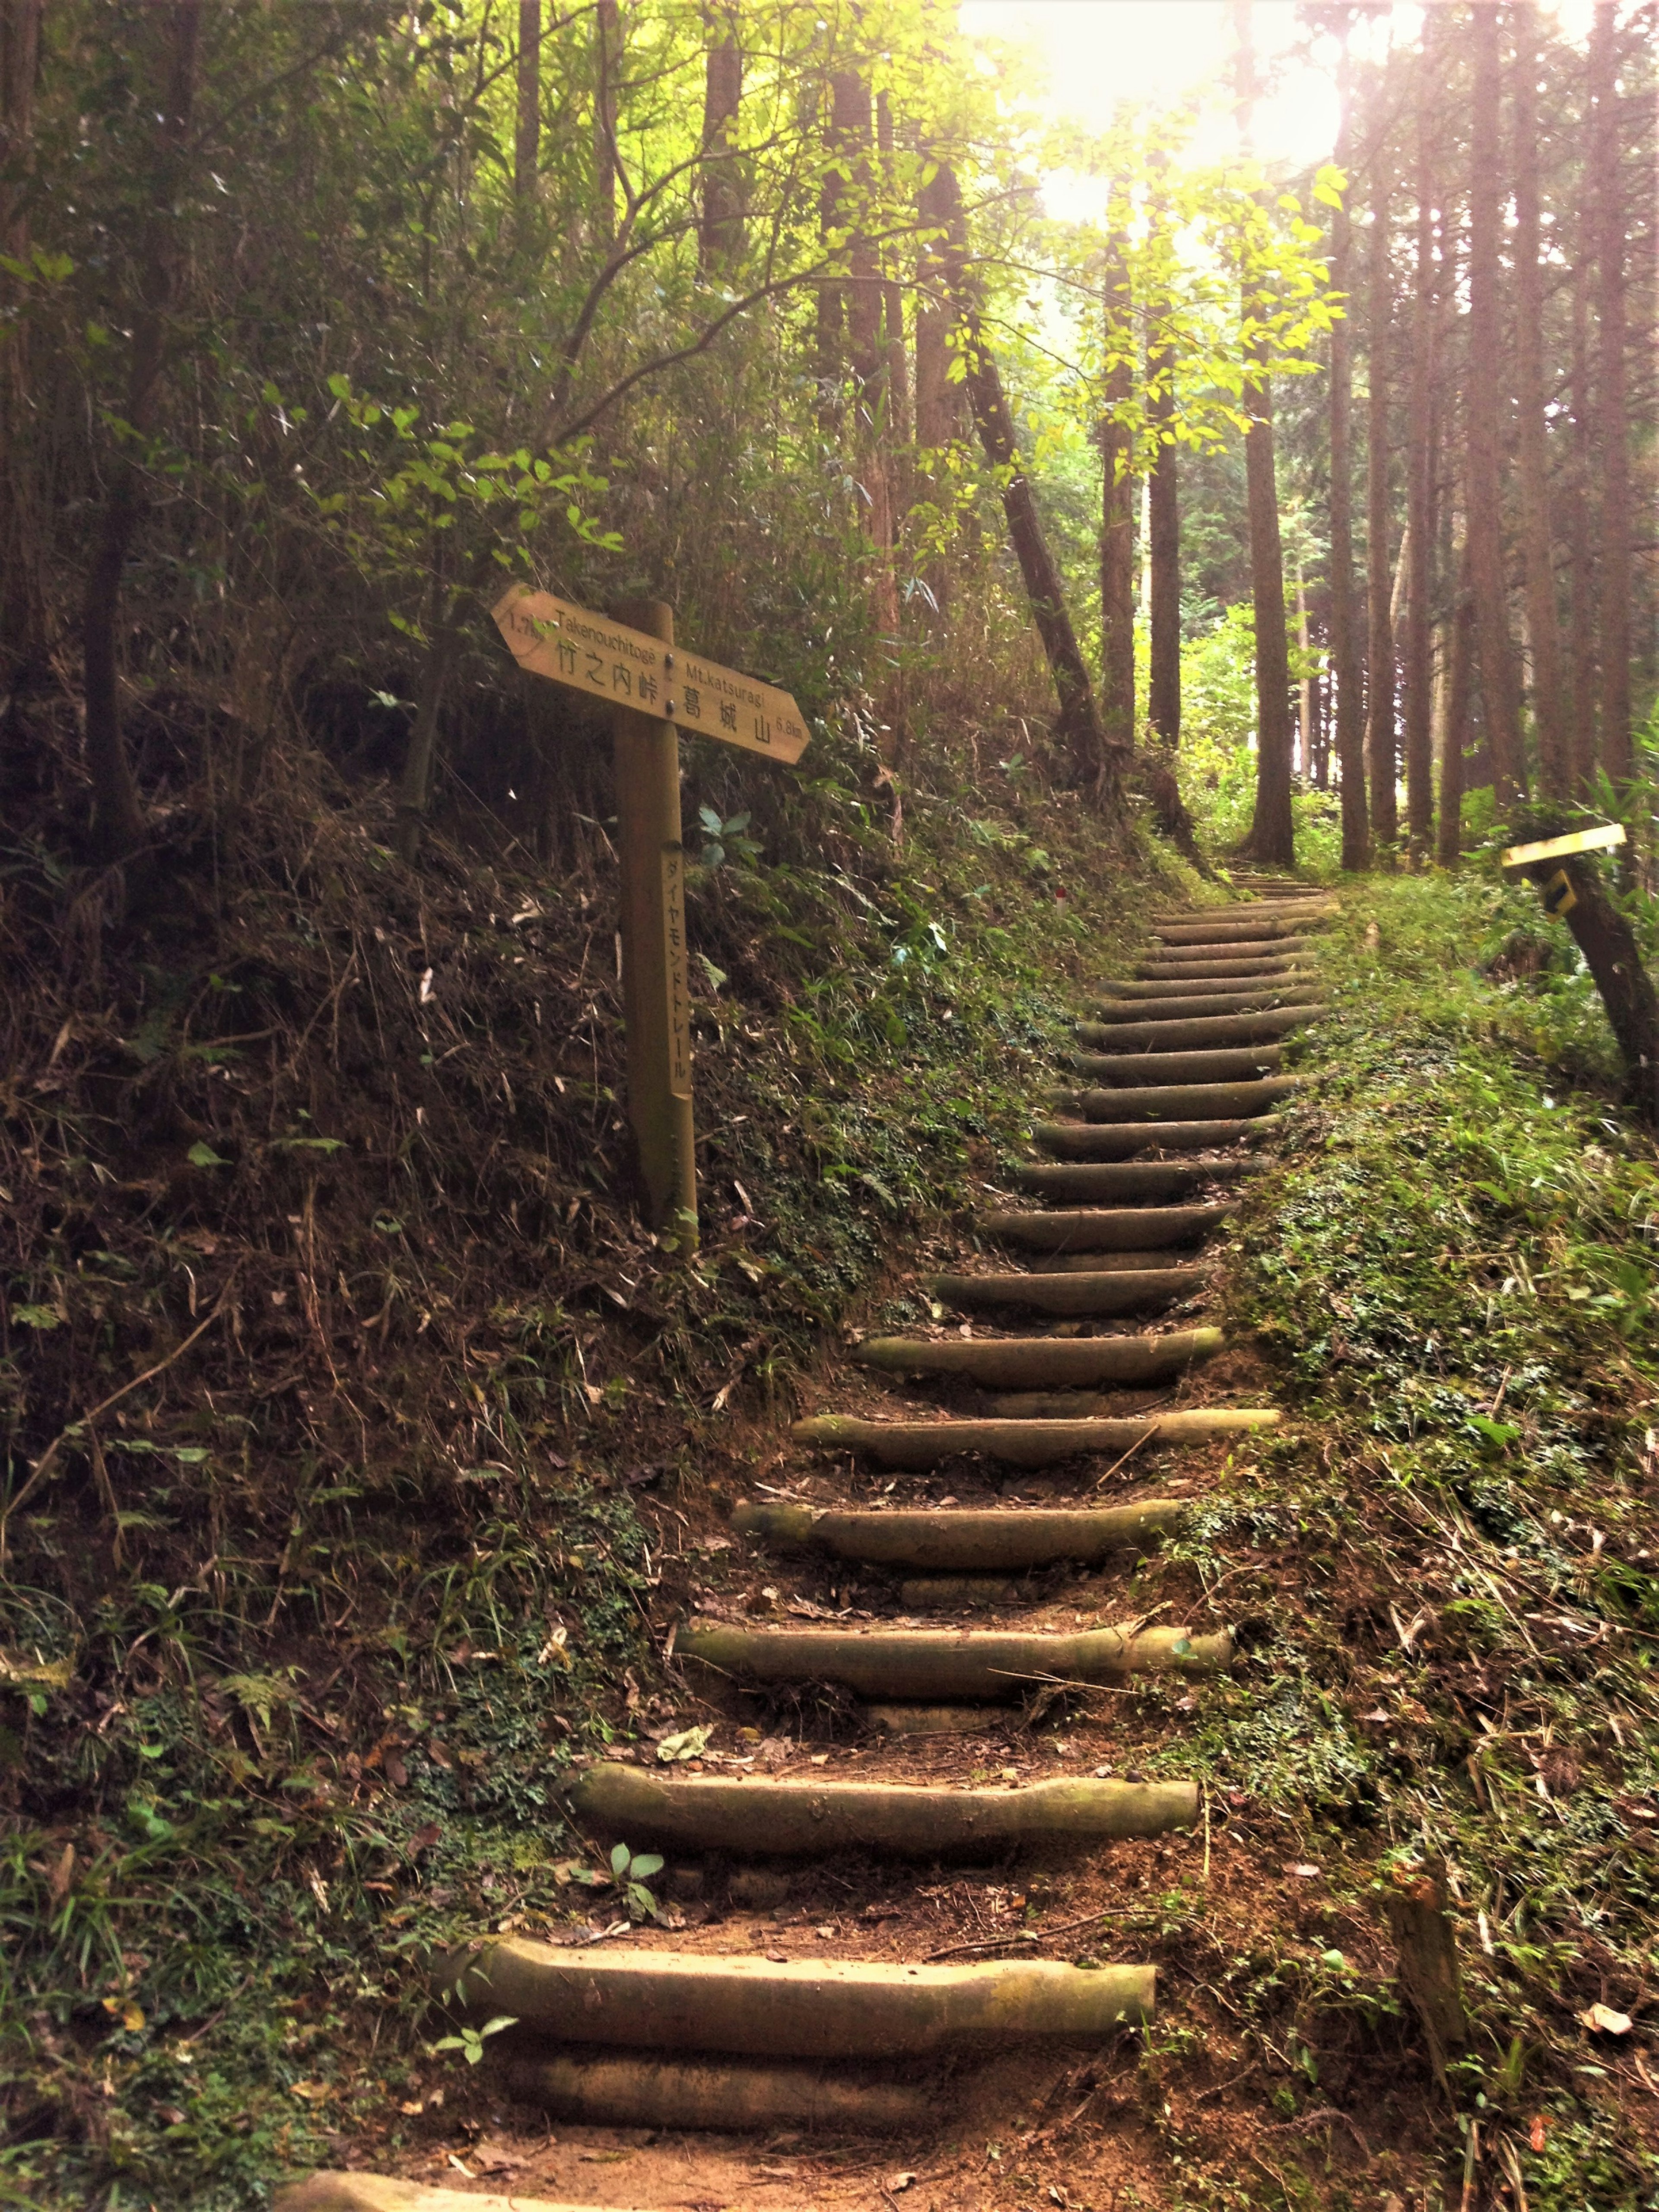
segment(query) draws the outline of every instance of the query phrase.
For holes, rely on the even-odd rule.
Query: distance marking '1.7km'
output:
[[[620,707],[672,722],[677,728],[793,764],[809,743],[809,733],[793,697],[781,690],[695,654],[670,648],[649,635],[541,592],[514,586],[493,607],[493,618],[520,667]]]

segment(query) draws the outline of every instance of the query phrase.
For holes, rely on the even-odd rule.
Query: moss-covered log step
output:
[[[1222,1015],[1142,1018],[1133,1014],[1103,1022],[1079,1021],[1075,1027],[1081,1043],[1114,1052],[1162,1052],[1269,1043],[1322,1017],[1328,1009],[1314,1000],[1296,1007],[1269,1007]]]
[[[1103,1000],[1092,1010],[1097,1024],[1115,1029],[1127,1024],[1150,1024],[1194,1019],[1209,1021],[1231,1016],[1261,1016],[1289,1007],[1311,1007],[1318,1003],[1318,988],[1313,983],[1279,988],[1266,978],[1258,988],[1243,990],[1196,990],[1181,995],[1158,995],[1156,987],[1149,987],[1146,996]]]
[[[1272,1043],[1245,1048],[1164,1053],[1076,1053],[1070,1056],[1069,1065],[1078,1072],[1107,1085],[1146,1086],[1240,1081],[1277,1072],[1282,1064],[1283,1048]]]
[[[503,2071],[510,2093],[561,2124],[752,2132],[784,2128],[842,2134],[924,2135],[939,2122],[938,2087],[828,2075],[814,2065],[554,2053],[508,2057]],[[514,2205],[534,2212],[528,2200],[514,2197]],[[494,2201],[467,2197],[465,2208]]]
[[[1316,909],[1309,914],[1281,917],[1266,915],[1231,922],[1193,922],[1165,925],[1155,932],[1156,942],[1162,946],[1206,947],[1212,945],[1255,945],[1296,939],[1304,935],[1310,923],[1324,919],[1332,909]]]
[[[1086,1161],[1118,1161],[1153,1150],[1164,1156],[1195,1152],[1214,1152],[1255,1140],[1266,1133],[1270,1125],[1262,1118],[1233,1118],[1182,1122],[1117,1123],[1039,1121],[1033,1125],[1030,1139],[1036,1149],[1063,1159]]]
[[[791,1437],[796,1443],[827,1450],[859,1452],[892,1471],[921,1472],[939,1467],[961,1455],[975,1455],[1002,1464],[1030,1469],[1050,1467],[1079,1456],[1106,1454],[1115,1457],[1135,1445],[1188,1447],[1276,1427],[1281,1417],[1276,1410],[1263,1408],[1201,1408],[1132,1418],[1043,1421],[983,1419],[878,1422],[855,1416],[832,1414],[810,1417],[792,1425]]]
[[[1207,1279],[1204,1269],[1188,1266],[1181,1268],[939,1276],[932,1279],[930,1287],[935,1298],[960,1310],[1020,1310],[1070,1317],[1105,1317],[1158,1309],[1200,1291]]]
[[[1256,1164],[1249,1158],[1226,1158],[1178,1162],[1140,1163],[1133,1162],[1041,1164],[1020,1167],[1014,1179],[1020,1190],[1063,1203],[1119,1202],[1138,1200],[1174,1201],[1214,1184],[1236,1182],[1252,1171]]]
[[[1232,1209],[1225,1203],[1203,1205],[1091,1209],[1032,1212],[1012,1210],[983,1213],[976,1217],[975,1226],[981,1235],[1000,1243],[1044,1252],[1113,1250],[1138,1251],[1197,1243],[1218,1226]]]
[[[1154,2013],[1155,1969],[1139,1966],[1079,1968],[1039,1960],[933,1966],[811,1960],[781,1963],[763,1957],[559,1948],[517,1938],[501,1938],[446,1957],[434,1965],[434,1988],[453,1990],[471,2010],[510,2016],[530,2029],[579,2036],[581,2042],[662,2051],[711,2051],[775,2058],[869,2058],[923,2056],[951,2048],[1049,2038],[1097,2040],[1122,2024],[1149,2020]]]
[[[1150,1836],[1190,1826],[1197,1811],[1198,1788],[1187,1782],[1146,1784],[1065,1778],[1042,1780],[1019,1789],[963,1789],[908,1784],[700,1776],[672,1778],[619,1763],[604,1762],[590,1767],[568,1792],[576,1816],[607,1834],[658,1850],[800,1857],[865,1850],[900,1857],[959,1856],[965,1852],[1000,1850],[1023,1842],[1060,1837],[1100,1839]]]
[[[1148,959],[1140,963],[1132,981],[1167,989],[1212,982],[1233,983],[1246,979],[1273,978],[1316,980],[1316,973],[1306,963],[1280,954],[1215,959]]]
[[[1113,1683],[1146,1673],[1200,1677],[1224,1671],[1231,1662],[1231,1639],[1225,1632],[1196,1633],[1182,1628],[1116,1626],[1055,1634],[1006,1630],[915,1629],[752,1629],[698,1622],[681,1632],[677,1651],[738,1681],[775,1684],[836,1683],[866,1698],[924,1701],[1015,1702],[1040,1682]]]
[[[1085,1387],[1109,1382],[1133,1387],[1164,1380],[1218,1352],[1224,1346],[1221,1330],[1198,1328],[1153,1335],[1091,1338],[868,1339],[856,1347],[853,1357],[860,1364],[895,1374],[955,1377],[991,1387]]]
[[[1124,1551],[1147,1551],[1182,1525],[1190,1509],[1180,1499],[1153,1498],[1120,1507],[1075,1509],[1027,1508],[885,1510],[823,1509],[787,1503],[741,1502],[732,1512],[732,1525],[739,1533],[774,1547],[817,1548],[860,1564],[963,1572],[1021,1572],[1066,1561],[1091,1564]]]
[[[1237,977],[1200,977],[1189,982],[1133,978],[1115,981],[1105,987],[1107,996],[1098,1002],[1100,1009],[1129,1007],[1141,1012],[1176,994],[1191,1001],[1199,1012],[1224,1011],[1234,999],[1253,1003],[1297,1003],[1305,996],[1317,994],[1319,978],[1309,970],[1277,969],[1262,975]]]
[[[1092,1123],[1176,1124],[1208,1118],[1258,1118],[1290,1097],[1300,1087],[1300,1078],[1279,1075],[1255,1080],[1136,1087],[1133,1086],[1064,1090],[1051,1095],[1050,1104]]]
[[[612,2212],[611,2208],[577,2205],[519,2194],[480,2193],[425,2185],[398,2178],[343,2171],[318,2170],[299,2182],[278,2187],[271,2198],[271,2212]]]
[[[1305,935],[1278,939],[1242,939],[1210,945],[1156,944],[1148,950],[1142,963],[1143,970],[1154,966],[1159,970],[1201,970],[1220,962],[1237,959],[1278,960],[1304,967],[1312,964],[1304,957],[1311,951],[1313,940]]]
[[[1152,915],[1149,919],[1152,928],[1162,932],[1175,928],[1242,926],[1253,923],[1279,922],[1291,916],[1303,921],[1311,916],[1328,917],[1338,911],[1335,902],[1328,899],[1258,900],[1243,905]]]

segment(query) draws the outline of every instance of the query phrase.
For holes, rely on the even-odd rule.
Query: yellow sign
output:
[[[1610,823],[1559,837],[1520,845],[1506,849],[1500,857],[1504,869],[1519,868],[1591,851],[1615,848],[1626,843],[1626,830],[1621,823]]]
[[[514,586],[494,606],[493,617],[520,667],[617,706],[672,722],[678,728],[793,764],[805,749],[810,736],[794,699],[787,692],[692,653],[678,652],[647,635],[565,602],[550,593]]]
[[[1559,869],[1542,886],[1542,902],[1547,913],[1553,918],[1563,918],[1576,907],[1577,902],[1571,881],[1565,869]]]

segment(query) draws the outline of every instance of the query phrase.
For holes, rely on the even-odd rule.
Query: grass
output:
[[[1659,2204],[1652,2053],[1659,1891],[1659,1591],[1653,1559],[1659,1192],[1653,1142],[1618,1110],[1616,1061],[1598,1007],[1526,895],[1473,874],[1352,886],[1320,957],[1331,1005],[1274,1170],[1250,1188],[1237,1236],[1233,1319],[1266,1349],[1294,1427],[1231,1472],[1184,1547],[1251,1647],[1241,1676],[1210,1692],[1170,1756],[1288,1830],[1304,1855],[1333,1868],[1332,1903],[1372,1923],[1391,1867],[1438,1855],[1449,1869],[1473,2043],[1449,2069],[1443,2203],[1460,2202],[1468,2129],[1477,2126],[1478,2187],[1513,2191],[1511,2162],[1534,2212]],[[1310,2069],[1360,2040],[1373,2051],[1372,2094],[1398,2069],[1399,1998],[1385,1979],[1353,1974],[1334,1946],[1322,1966],[1274,1942],[1224,1978],[1229,2004]],[[1636,2021],[1629,2035],[1592,2033],[1577,2016],[1599,2002]]]

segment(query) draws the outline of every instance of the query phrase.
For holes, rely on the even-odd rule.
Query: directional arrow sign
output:
[[[492,616],[519,664],[534,673],[636,713],[673,723],[677,728],[793,764],[805,750],[810,737],[797,704],[788,693],[697,655],[676,650],[645,633],[567,603],[551,593],[514,586],[495,605]]]

